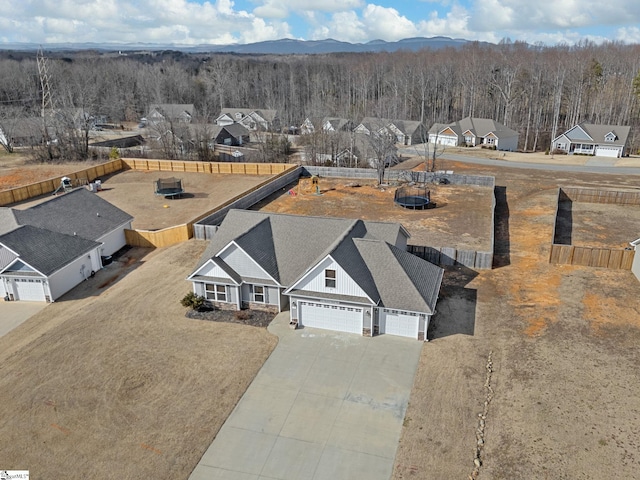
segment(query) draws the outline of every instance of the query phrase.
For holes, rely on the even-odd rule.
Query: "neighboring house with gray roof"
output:
[[[225,126],[235,123],[239,123],[249,130],[254,131],[258,130],[265,131],[275,130],[278,126],[277,110],[267,109],[228,108],[224,108],[215,121],[216,125]]]
[[[193,104],[151,104],[146,119],[147,123],[152,124],[163,122],[191,123],[194,116],[195,109]]]
[[[553,140],[552,145],[552,150],[560,150],[570,154],[579,154],[599,156],[619,158],[628,154],[626,150],[630,130],[630,126],[610,125],[600,125],[583,122],[573,127]]]
[[[292,323],[303,326],[368,335],[387,333],[425,340],[430,318],[434,314],[443,272],[441,268],[406,252],[408,233],[401,224],[321,217],[310,217],[237,210],[230,210],[188,279],[193,285],[193,291],[219,307],[237,309],[252,308],[282,311],[289,307]]]
[[[0,207],[0,287],[4,287],[0,294],[9,300],[53,301],[103,267],[102,258],[111,255],[126,245],[124,229],[131,228],[132,217],[83,187],[23,210]]]
[[[437,123],[432,126],[428,133],[430,143],[448,146],[457,146],[462,145],[473,146],[486,145],[494,147],[498,150],[509,151],[515,151],[518,147],[519,133],[500,123],[491,119],[470,117],[466,117],[458,121],[448,124],[441,124]]]

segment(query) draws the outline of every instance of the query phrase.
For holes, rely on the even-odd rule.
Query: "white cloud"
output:
[[[470,23],[472,29],[481,31],[502,30],[507,29],[532,31],[539,30],[591,27],[602,25],[614,25],[625,24],[632,25],[640,23],[640,3],[636,0],[609,0],[604,3],[600,0],[538,0],[534,1],[524,0],[473,0],[473,6],[469,8],[473,13]]]
[[[624,27],[617,30],[616,35],[616,40],[621,41],[627,43],[631,43],[640,44],[640,27]]]

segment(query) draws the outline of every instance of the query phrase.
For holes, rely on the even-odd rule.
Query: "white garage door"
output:
[[[610,157],[618,157],[619,149],[616,147],[614,147],[598,146],[595,151],[595,155],[597,156]]]
[[[352,333],[362,334],[362,326],[363,310],[360,308],[354,308],[342,306],[325,304],[304,302],[299,302],[299,321],[302,326]]]
[[[405,314],[392,310],[381,310],[379,313],[379,332],[381,333],[413,338],[418,338],[418,328],[419,320],[416,316]]]
[[[44,286],[41,280],[37,279],[14,279],[14,283],[17,296],[16,300],[25,301],[45,301],[45,297]]]

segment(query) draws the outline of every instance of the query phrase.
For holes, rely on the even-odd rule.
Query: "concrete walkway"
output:
[[[270,479],[293,480],[334,480],[364,478],[371,480],[388,480],[391,476],[398,442],[423,343],[415,340],[385,335],[373,338],[308,328],[294,331],[288,328],[288,311],[276,317],[268,329],[279,337],[279,343],[246,392],[191,475],[190,480],[255,480]]]
[[[40,311],[48,305],[46,302],[28,302],[22,301],[4,302],[0,297],[0,337],[5,335],[12,330]]]

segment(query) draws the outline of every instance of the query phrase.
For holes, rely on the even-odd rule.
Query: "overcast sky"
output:
[[[308,40],[332,38],[350,42],[365,42],[376,39],[392,41],[410,37],[444,36],[497,43],[503,38],[550,45],[561,43],[573,44],[585,38],[599,43],[608,40],[640,44],[640,0],[380,0],[373,2],[362,0],[49,0],[0,0],[0,42],[58,43],[67,42],[127,43],[136,42],[189,45],[247,43],[285,38],[295,38]]]

